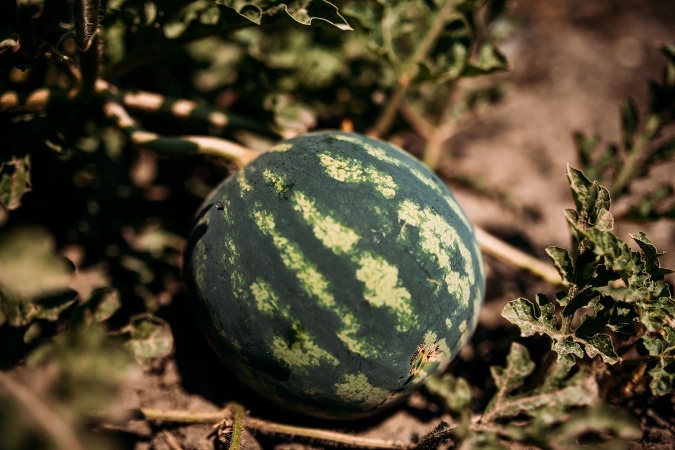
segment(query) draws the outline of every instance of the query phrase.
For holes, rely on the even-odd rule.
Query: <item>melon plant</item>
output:
[[[198,214],[185,251],[185,278],[199,322],[214,349],[232,371],[258,393],[289,409],[320,417],[353,418],[369,415],[404,398],[428,377],[443,372],[475,329],[484,296],[484,277],[480,252],[470,223],[446,185],[416,159],[388,143],[353,133],[323,131],[304,135],[279,143],[219,185],[208,197]]]

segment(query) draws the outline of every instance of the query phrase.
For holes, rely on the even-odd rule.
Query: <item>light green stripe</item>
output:
[[[358,249],[359,236],[356,232],[323,213],[315,200],[311,199],[305,194],[296,190],[291,198],[294,203],[293,209],[300,213],[305,223],[312,227],[313,234],[330,250],[337,255],[347,255],[353,264],[357,267],[355,275],[356,279],[364,283],[363,300],[376,307],[385,307],[395,312],[397,318],[399,331],[405,331],[417,326],[417,318],[413,313],[411,306],[411,295],[401,282],[398,268],[387,261],[382,257],[369,252]],[[353,336],[346,329],[341,331],[340,338],[345,342],[353,340]],[[354,346],[353,341],[347,345]]]
[[[259,311],[266,314],[271,314],[275,312],[279,313],[286,318],[287,315],[287,311],[282,311],[279,306],[279,296],[274,290],[271,284],[270,284],[259,276],[249,287],[249,289],[256,301],[256,305]]]
[[[399,204],[398,218],[404,224],[400,238],[405,239],[405,226],[412,226],[417,228],[419,232],[420,242],[423,250],[430,255],[432,259],[437,261],[439,268],[446,274],[443,281],[447,284],[448,292],[458,297],[464,306],[468,306],[471,298],[471,287],[475,282],[474,264],[472,255],[456,231],[447,220],[430,208],[423,208],[409,200],[405,200]],[[464,263],[464,274],[454,271],[451,264],[451,254],[458,250]]]
[[[392,199],[397,193],[398,186],[389,174],[380,171],[372,165],[364,166],[360,160],[353,158],[346,158],[340,155],[334,156],[326,152],[318,155],[318,156],[326,174],[332,178],[341,182],[359,184],[367,184],[372,187],[385,198]]]
[[[368,379],[362,372],[358,374],[347,374],[343,376],[342,381],[334,385],[335,392],[338,397],[344,401],[350,403],[359,403],[365,409],[377,406],[387,400],[389,393],[387,390],[371,385]]]
[[[334,366],[339,364],[338,359],[325,350],[321,348],[310,338],[306,337],[293,343],[289,347],[288,343],[279,337],[274,337],[272,345],[272,350],[274,355],[278,360],[282,361],[297,370],[301,370],[311,366],[317,366],[324,362]]]
[[[379,148],[368,143],[359,138],[347,135],[337,134],[332,136],[337,140],[349,142],[363,149],[368,154],[381,161],[389,163],[396,166],[400,166],[402,162],[401,160],[390,155],[387,151],[382,148]],[[402,152],[402,150],[396,149]]]
[[[295,274],[298,279],[303,290],[309,295],[317,299],[320,304],[326,308],[330,309],[335,306],[335,300],[332,294],[329,290],[329,283],[317,268],[306,258],[298,244],[291,241],[276,230],[276,226],[272,214],[262,211],[254,211],[253,218],[261,232],[271,237],[284,265]]]
[[[320,213],[316,207],[315,202],[303,193],[296,191],[293,195],[294,204],[293,209],[300,212],[304,221],[312,227],[313,234],[328,248],[337,253],[344,253],[349,252],[360,239],[357,233],[346,226],[341,224],[331,217]]]
[[[350,351],[366,356],[376,355],[376,350],[369,345],[361,341],[357,336],[360,328],[357,318],[345,308],[336,304],[334,297],[329,288],[329,282],[304,255],[297,244],[291,241],[277,232],[273,216],[269,213],[261,211],[254,211],[253,217],[260,231],[272,238],[273,242],[279,253],[285,266],[294,273],[304,291],[318,302],[321,307],[334,313],[342,322],[342,329],[337,333],[338,337]]]
[[[401,285],[398,268],[388,263],[384,258],[367,253],[363,253],[359,258],[359,268],[356,273],[356,278],[365,284],[364,296],[367,302],[377,307],[386,307],[395,311],[399,322],[408,325],[414,324],[417,319],[413,312],[410,304],[411,300],[411,295],[408,290]],[[400,324],[401,331],[406,330]]]

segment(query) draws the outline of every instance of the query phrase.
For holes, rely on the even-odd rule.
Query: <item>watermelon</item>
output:
[[[355,418],[370,415],[398,402],[421,385],[424,379],[444,371],[474,331],[483,301],[485,284],[481,256],[470,222],[445,184],[412,156],[390,144],[354,133],[323,131],[303,135],[277,144],[217,187],[202,206],[188,240],[184,268],[186,282],[199,323],[217,354],[239,378],[268,399],[292,410],[324,418]]]

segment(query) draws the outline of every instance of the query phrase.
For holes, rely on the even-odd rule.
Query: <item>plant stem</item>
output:
[[[229,410],[230,408],[233,412],[233,420],[231,436],[229,450],[239,450],[241,445],[243,430],[244,425],[243,424],[245,416],[245,412],[244,408],[241,404],[232,402],[229,406]]]
[[[527,254],[499,239],[479,227],[474,227],[475,234],[478,241],[483,252],[500,260],[509,263],[514,266],[524,270],[554,285],[561,285],[562,281],[556,269],[552,266],[547,264],[532,256]]]
[[[166,112],[179,119],[194,119],[206,122],[217,130],[221,130],[227,126],[237,129],[244,129],[275,138],[281,137],[275,132],[256,121],[210,107],[198,104],[190,100],[168,97],[152,92],[139,90],[135,91],[121,92],[114,97],[127,108],[151,112]]]
[[[263,433],[280,434],[322,441],[329,443],[361,448],[390,450],[409,449],[409,445],[384,440],[362,437],[349,434],[330,431],[319,429],[274,423],[264,420],[244,416],[242,407],[242,423],[245,428]],[[204,413],[184,411],[166,411],[144,408],[135,411],[137,418],[150,421],[181,423],[216,423],[222,420],[228,411],[213,413]],[[237,412],[235,407],[235,422]]]
[[[441,33],[456,4],[454,0],[445,0],[435,15],[434,19],[412,54],[407,60],[398,77],[397,84],[393,92],[373,127],[367,133],[377,138],[387,133],[394,120],[408,88],[410,83],[414,78],[417,72],[417,66],[420,61],[424,59]]]
[[[61,417],[53,411],[36,395],[24,386],[16,382],[9,376],[0,371],[0,388],[7,392],[13,399],[17,401],[34,420],[52,439],[56,447],[61,450],[84,450],[83,446],[69,425],[63,421]]]
[[[192,153],[209,155],[223,158],[240,166],[244,166],[258,157],[259,153],[228,140],[206,136],[162,137],[155,133],[142,130],[134,119],[130,117],[124,108],[117,102],[110,100],[104,104],[103,109],[106,116],[114,121],[117,126],[128,134],[131,140],[135,145],[161,153],[176,154],[188,154]]]

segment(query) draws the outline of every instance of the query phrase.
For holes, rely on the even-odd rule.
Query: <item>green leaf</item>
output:
[[[652,191],[647,193],[641,200],[626,213],[622,217],[629,220],[648,221],[655,221],[661,219],[671,219],[675,218],[675,206],[669,206],[669,202],[675,192],[671,186],[667,185],[661,185]]]
[[[573,197],[576,207],[576,211],[569,211],[567,216],[570,223],[576,230],[583,231],[589,228],[594,228],[599,231],[611,231],[613,227],[613,217],[609,211],[610,205],[610,198],[609,191],[596,182],[591,183],[581,171],[568,166],[568,177]]]
[[[664,279],[665,275],[672,273],[674,270],[663,268],[659,257],[665,253],[661,252],[658,252],[655,247],[647,237],[644,232],[638,232],[630,237],[638,244],[644,255],[645,259],[647,273],[651,276],[652,281],[660,281]]]
[[[574,283],[574,264],[568,250],[567,249],[555,246],[551,246],[546,249],[547,253],[552,260],[563,281],[571,283]]]
[[[586,326],[575,331],[566,331],[559,328],[558,323],[558,317],[555,312],[555,307],[543,294],[538,294],[533,303],[521,297],[508,303],[502,312],[502,316],[518,326],[521,331],[521,335],[525,337],[539,334],[548,336],[552,341],[552,350],[556,352],[559,359],[569,359],[573,357],[583,358],[585,352],[590,358],[600,355],[605,362],[612,364],[618,360],[608,335],[596,334],[598,328],[594,327],[589,330],[593,317],[589,316],[584,320],[589,321]],[[566,307],[570,311],[562,313],[567,316],[572,316],[577,309],[588,305],[588,299],[576,304],[575,299],[584,297],[576,295]],[[603,327],[607,322],[603,322]]]
[[[568,336],[558,330],[558,318],[555,313],[555,306],[549,302],[545,295],[538,294],[533,303],[523,298],[521,298],[509,302],[502,311],[502,316],[519,327],[523,337],[531,336],[536,334],[547,335],[552,339],[552,349],[562,358],[568,358],[572,356],[583,357],[583,350],[580,345],[572,340],[571,336]]]
[[[639,116],[637,108],[635,104],[632,100],[628,99],[623,102],[621,115],[624,135],[624,145],[626,150],[630,152],[633,146],[633,138],[637,130],[639,123]]]
[[[121,302],[119,293],[115,288],[109,287],[104,287],[96,290],[92,293],[89,299],[82,303],[74,310],[70,320],[70,326],[88,326],[93,324],[105,322],[116,312],[121,308]]]
[[[129,353],[116,339],[106,336],[105,331],[101,326],[94,325],[87,327],[70,328],[65,332],[57,335],[50,342],[39,347],[27,357],[27,366],[33,370],[49,367],[51,376],[47,380],[53,385],[50,390],[53,397],[47,400],[62,407],[72,415],[107,414],[116,396],[118,384],[128,378],[134,371],[133,359]]]
[[[35,318],[55,320],[59,313],[69,306],[74,299],[74,294],[67,294],[73,270],[68,261],[56,254],[54,238],[43,228],[21,228],[4,233],[0,238],[0,306],[7,321],[14,326],[26,325]]]
[[[14,210],[20,207],[22,197],[32,190],[30,166],[30,155],[26,155],[22,159],[14,156],[8,161],[0,162],[0,204],[8,210]]]
[[[522,414],[526,414],[532,417],[548,417],[552,421],[559,420],[561,414],[571,408],[588,405],[597,400],[598,390],[594,377],[581,371],[569,378],[565,378],[571,367],[568,361],[560,361],[554,371],[555,375],[551,377],[545,382],[531,390],[519,393],[513,394],[514,391],[523,387],[525,383],[525,379],[533,373],[535,367],[526,348],[520,344],[513,342],[505,367],[491,367],[491,373],[497,387],[497,391],[486,408],[481,421],[490,422],[498,418],[511,417]]]
[[[173,336],[168,323],[161,319],[148,313],[145,313],[132,317],[130,322],[122,331],[128,335],[125,345],[140,363],[147,364],[152,360],[166,357],[173,351]]]
[[[675,328],[668,326],[664,326],[661,331],[661,334],[653,333],[653,336],[646,335],[641,337],[638,343],[637,348],[640,354],[652,357],[652,359],[649,363],[650,369],[648,373],[651,378],[650,384],[650,388],[654,394],[660,396],[670,394],[675,392]]]
[[[446,374],[441,377],[434,377],[425,381],[425,386],[431,393],[441,397],[444,401],[446,409],[458,424],[457,428],[453,431],[453,436],[457,439],[461,440],[465,438],[469,432],[469,428],[471,420],[471,410],[470,406],[471,398],[471,393],[470,386],[466,379],[459,377],[454,377],[450,374]]]
[[[663,296],[655,300],[647,299],[641,300],[636,303],[639,313],[641,323],[645,325],[646,329],[651,332],[659,331],[662,327],[675,319],[675,300],[669,296]]]
[[[353,30],[340,13],[335,5],[325,0],[293,0],[289,1],[267,0],[223,0],[223,4],[231,8],[244,18],[258,25],[262,24],[266,17],[264,16],[274,17],[280,14],[285,14],[298,24],[307,26],[320,25],[336,27],[342,30]]]
[[[658,146],[652,151],[649,154],[646,158],[644,165],[647,166],[651,166],[657,163],[669,160],[675,155],[675,140],[670,140]]]
[[[463,413],[469,411],[469,406],[471,399],[471,393],[469,384],[464,378],[458,377],[454,377],[448,373],[439,378],[435,377],[431,378],[425,382],[425,386],[433,393],[444,399],[447,410],[456,413]]]
[[[597,403],[585,408],[574,411],[560,423],[553,427],[542,421],[536,421],[530,426],[525,428],[524,433],[531,442],[538,442],[545,443],[546,447],[564,450],[575,450],[580,448],[589,449],[611,449],[627,448],[624,440],[635,440],[640,438],[642,434],[639,424],[631,415],[624,411],[618,410],[602,403]],[[584,441],[592,436],[593,440],[586,442]]]
[[[493,44],[487,43],[480,47],[477,60],[475,63],[469,63],[461,74],[466,77],[471,77],[489,74],[501,71],[508,70],[508,63],[504,55]]]

